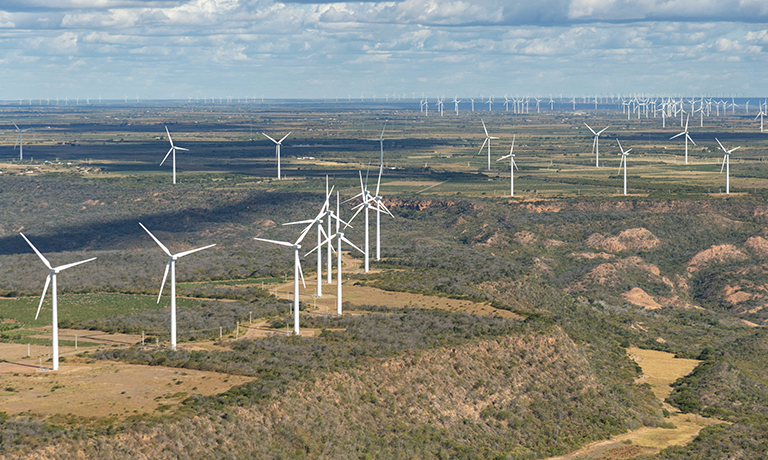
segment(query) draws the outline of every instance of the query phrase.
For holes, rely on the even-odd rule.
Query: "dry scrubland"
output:
[[[24,151],[33,161],[0,164],[0,278],[0,412],[2,458],[517,458],[760,458],[768,454],[767,310],[768,258],[766,138],[755,133],[752,117],[732,116],[705,120],[705,128],[692,128],[691,164],[682,164],[682,144],[668,140],[678,129],[651,118],[629,121],[612,111],[515,114],[500,112],[424,118],[406,108],[259,107],[181,106],[1,109],[0,118],[34,128]],[[324,297],[314,299],[315,258],[302,262],[308,286],[301,289],[303,336],[287,337],[293,268],[289,250],[256,243],[251,238],[292,239],[299,231],[279,224],[314,216],[323,200],[326,174],[345,200],[359,191],[358,167],[375,183],[378,143],[359,140],[377,137],[386,118],[385,170],[380,191],[396,218],[382,218],[383,259],[362,274],[360,254],[344,254],[344,317],[335,318],[335,283],[323,286]],[[54,264],[98,255],[98,260],[60,275],[61,372],[37,372],[50,355],[50,301],[45,301],[40,320],[33,320],[45,272],[17,232],[24,231]],[[215,242],[217,248],[179,261],[179,351],[168,350],[168,296],[155,303],[165,258],[137,225],[140,220],[175,252]],[[165,123],[188,152],[178,158],[180,184],[170,186],[170,170],[156,166],[166,150]],[[258,133],[292,132],[283,150],[286,180],[274,181],[274,145]],[[729,146],[742,145],[731,161],[731,195],[726,196],[714,136]],[[493,171],[485,171],[487,158],[479,152],[480,115],[500,142],[493,145]],[[620,196],[616,137],[629,149],[629,197]],[[601,168],[595,168],[585,123],[611,126],[601,141]],[[494,162],[507,148],[516,133],[515,199],[508,198],[509,165]],[[0,140],[0,159],[16,156],[10,134]],[[359,216],[346,236],[362,243],[363,227]],[[303,245],[309,251],[316,236],[312,232]]]

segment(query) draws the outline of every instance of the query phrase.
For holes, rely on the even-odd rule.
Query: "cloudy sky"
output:
[[[768,0],[417,0],[341,3],[303,1],[237,0],[0,0],[0,99],[74,97],[185,99],[190,96],[263,96],[267,98],[342,97],[383,97],[394,92],[421,95],[549,95],[633,93],[768,96]]]

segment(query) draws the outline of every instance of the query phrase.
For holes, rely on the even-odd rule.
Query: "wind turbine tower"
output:
[[[623,163],[624,172],[623,177],[623,193],[625,197],[627,194],[627,156],[632,149],[627,150],[625,151],[621,145],[620,141],[617,139],[621,152],[621,159],[619,167],[620,171]]]
[[[588,124],[584,123],[587,128],[592,132],[594,136],[593,145],[593,151],[596,156],[596,167],[599,167],[599,137],[603,132],[609,128],[609,126],[598,132],[595,132]]]
[[[510,159],[510,197],[514,197],[514,169],[518,169],[515,161],[514,160],[514,156],[513,152],[515,140],[515,135],[513,135],[513,140],[511,148],[509,154],[498,159],[497,161],[501,161],[508,158]]]
[[[481,122],[483,126],[485,133],[485,139],[478,153],[481,153],[483,149],[487,143],[488,159],[488,171],[492,170],[491,169],[491,139],[499,139],[498,137],[494,137],[490,136],[485,125],[481,117]]]
[[[205,246],[173,254],[141,223],[139,224],[150,236],[158,245],[169,258],[167,262],[157,301],[159,303],[165,283],[170,271],[171,295],[171,349],[175,351],[177,341],[176,312],[176,271],[175,266],[178,259],[187,255],[213,247],[215,244]]]
[[[36,321],[38,317],[50,283],[52,291],[52,362],[54,371],[59,369],[59,354],[58,331],[58,314],[57,291],[57,277],[58,273],[66,269],[95,260],[96,257],[76,262],[55,267],[52,267],[48,260],[42,255],[23,233],[19,233],[30,246],[48,269],[49,273],[46,279],[43,291],[35,319]]]
[[[723,163],[721,167],[721,173],[723,172],[723,168],[725,168],[726,174],[726,194],[729,194],[729,162],[730,154],[734,151],[740,148],[740,146],[727,151],[720,141],[716,137],[716,141],[717,141],[721,149],[724,153]]]
[[[170,144],[170,148],[163,160],[161,161],[160,166],[162,166],[170,154],[172,154],[172,159],[173,179],[172,183],[176,185],[176,151],[179,150],[184,151],[188,151],[188,149],[179,147],[174,145],[172,139],[168,130],[167,125],[165,128],[167,133]]]
[[[278,141],[272,138],[265,133],[262,134],[276,144],[276,148],[277,170],[277,179],[279,180],[282,178],[281,173],[281,148],[282,142],[292,133],[290,132],[284,136]]]
[[[670,140],[676,138],[680,136],[684,136],[685,138],[685,163],[687,166],[688,162],[688,141],[692,142],[695,146],[696,145],[695,143],[689,135],[688,128],[688,123],[690,115],[689,114],[686,120],[685,127],[684,131],[670,138]]]

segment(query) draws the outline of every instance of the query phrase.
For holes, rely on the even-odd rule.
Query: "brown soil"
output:
[[[714,245],[709,249],[702,251],[697,254],[688,262],[687,269],[690,272],[694,272],[713,263],[719,263],[736,260],[746,260],[747,256],[740,250],[733,245],[729,244],[725,244],[723,245]]]
[[[161,405],[176,405],[192,394],[210,395],[220,393],[234,386],[249,381],[253,378],[192,370],[102,362],[90,364],[81,360],[61,364],[59,371],[39,371],[37,361],[24,361],[17,363],[3,363],[3,385],[16,390],[0,394],[0,411],[10,414],[29,412],[46,416],[56,414],[71,414],[84,417],[128,416],[137,413],[154,411]]]
[[[633,304],[644,308],[650,310],[660,309],[662,306],[654,300],[655,299],[640,288],[636,287],[621,295],[628,301]]]
[[[622,231],[618,236],[605,236],[599,233],[592,234],[586,241],[588,245],[609,252],[620,252],[628,250],[647,251],[654,249],[660,242],[658,238],[645,228],[634,228]]]
[[[514,239],[517,243],[525,245],[529,245],[534,244],[537,240],[536,235],[528,231],[515,232]]]
[[[755,236],[748,238],[744,245],[744,246],[752,251],[756,255],[760,257],[764,257],[768,256],[768,240],[765,239],[759,236]]]

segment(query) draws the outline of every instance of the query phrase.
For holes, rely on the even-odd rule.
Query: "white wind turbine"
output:
[[[501,161],[508,158],[510,159],[510,188],[511,192],[510,196],[514,198],[514,169],[518,169],[516,164],[514,160],[514,156],[513,152],[515,140],[515,135],[513,135],[513,139],[511,148],[509,154],[498,159],[497,161]]]
[[[350,222],[364,209],[365,223],[365,228],[364,230],[365,240],[364,244],[365,250],[363,251],[364,255],[364,272],[369,273],[370,246],[369,239],[369,209],[371,209],[370,201],[372,197],[367,188],[367,182],[368,178],[366,175],[366,180],[363,184],[362,173],[359,171],[361,189],[360,193],[347,200],[350,201],[360,197],[362,201],[360,204],[356,205],[357,211],[350,220]]]
[[[382,129],[382,130],[381,134],[379,138],[369,139],[366,140],[373,141],[378,141],[380,144],[380,166],[383,167],[383,136],[385,131],[387,120],[385,120],[385,123]]]
[[[262,133],[262,134],[276,144],[277,171],[277,177],[279,181],[282,178],[281,173],[281,148],[282,142],[292,133],[290,132],[284,136],[278,141],[267,135],[268,134]]]
[[[294,324],[294,335],[300,335],[299,310],[299,279],[301,279],[302,284],[306,287],[304,280],[303,273],[301,268],[299,252],[301,248],[301,242],[315,223],[313,222],[304,229],[298,238],[295,243],[274,240],[255,237],[254,239],[256,240],[293,248],[294,250],[294,297],[293,302]]]
[[[458,104],[462,101],[456,98],[458,97],[454,97],[453,101],[454,105],[454,109],[457,117],[458,115],[459,117],[459,106]]]
[[[170,271],[171,307],[171,349],[175,351],[177,342],[176,323],[176,260],[187,255],[213,247],[216,244],[213,244],[173,254],[169,250],[166,246],[161,243],[141,222],[139,224],[157,244],[169,258],[166,264],[165,271],[158,296],[157,303],[159,303],[166,281]]]
[[[721,173],[723,172],[723,168],[725,168],[726,174],[726,194],[729,194],[729,162],[730,154],[734,151],[740,148],[740,146],[727,151],[720,141],[716,137],[716,140],[724,153],[723,163],[721,167]]]
[[[383,203],[383,198],[379,195],[380,189],[380,185],[383,168],[380,168],[375,195],[371,195],[368,192],[368,205],[369,209],[375,211],[377,214],[376,229],[376,260],[379,261],[380,257],[381,241],[380,228],[381,212],[385,213],[394,218],[394,216]]]
[[[24,130],[20,129],[14,122],[14,125],[18,134],[17,137],[16,144],[15,142],[14,149],[18,144],[20,151],[20,163],[23,159],[23,133],[28,131],[32,129],[33,128],[22,129]]]
[[[42,255],[23,233],[19,233],[26,241],[49,270],[49,273],[46,279],[43,291],[35,319],[39,316],[44,299],[48,289],[49,284],[51,285],[52,295],[52,356],[53,370],[59,370],[58,326],[58,314],[57,291],[57,274],[66,269],[95,260],[96,257],[76,262],[55,267],[52,267],[48,260]]]
[[[165,128],[167,133],[170,144],[170,148],[163,160],[161,161],[160,165],[161,167],[168,157],[168,156],[172,154],[173,180],[173,184],[176,184],[176,151],[179,150],[184,151],[188,151],[188,149],[179,147],[174,145],[172,139],[168,130],[167,125]]]
[[[695,146],[695,143],[689,135],[688,128],[688,123],[690,115],[689,114],[687,120],[686,118],[685,128],[682,132],[670,138],[670,140],[676,138],[680,136],[685,136],[685,164],[688,165],[688,141],[692,142]]]
[[[765,114],[764,109],[763,111],[762,106],[760,110],[758,113],[755,118],[756,121],[758,117],[760,120],[760,132],[763,133],[764,131],[763,118]]]
[[[627,156],[632,149],[624,150],[620,143],[619,139],[617,139],[621,152],[621,159],[619,167],[620,172],[623,164],[624,171],[623,178],[623,193],[625,197],[627,194]]]
[[[483,149],[487,143],[488,159],[488,171],[492,170],[491,169],[491,139],[499,139],[498,137],[494,137],[490,136],[485,125],[481,117],[481,122],[483,126],[485,134],[485,139],[478,153],[481,153]]]
[[[308,255],[315,250],[320,250],[326,243],[331,244],[334,238],[338,241],[337,253],[337,315],[342,316],[342,242],[345,242],[362,253],[365,253],[345,237],[343,232],[340,229],[340,223],[343,222],[339,217],[340,209],[340,201],[337,191],[337,209],[335,214],[331,213],[331,216],[336,220],[336,232],[332,235],[328,237],[326,241],[321,243],[306,255]],[[349,223],[345,223],[345,228],[350,225],[354,217],[352,218]]]
[[[595,152],[596,158],[596,167],[599,167],[599,137],[603,132],[609,128],[609,126],[598,132],[595,132],[588,124],[584,123],[587,128],[592,132],[594,136],[593,145],[593,152]]]
[[[320,245],[323,237],[327,238],[330,233],[330,227],[328,233],[326,233],[322,226],[324,217],[332,218],[332,213],[329,208],[330,199],[333,189],[332,187],[331,190],[326,189],[326,199],[320,211],[314,219],[285,223],[283,225],[308,224],[305,231],[315,225],[317,225],[317,239],[318,245]],[[322,298],[322,251],[318,251],[317,266],[317,296]],[[326,186],[328,185],[326,177]],[[331,268],[329,263],[329,272]]]

